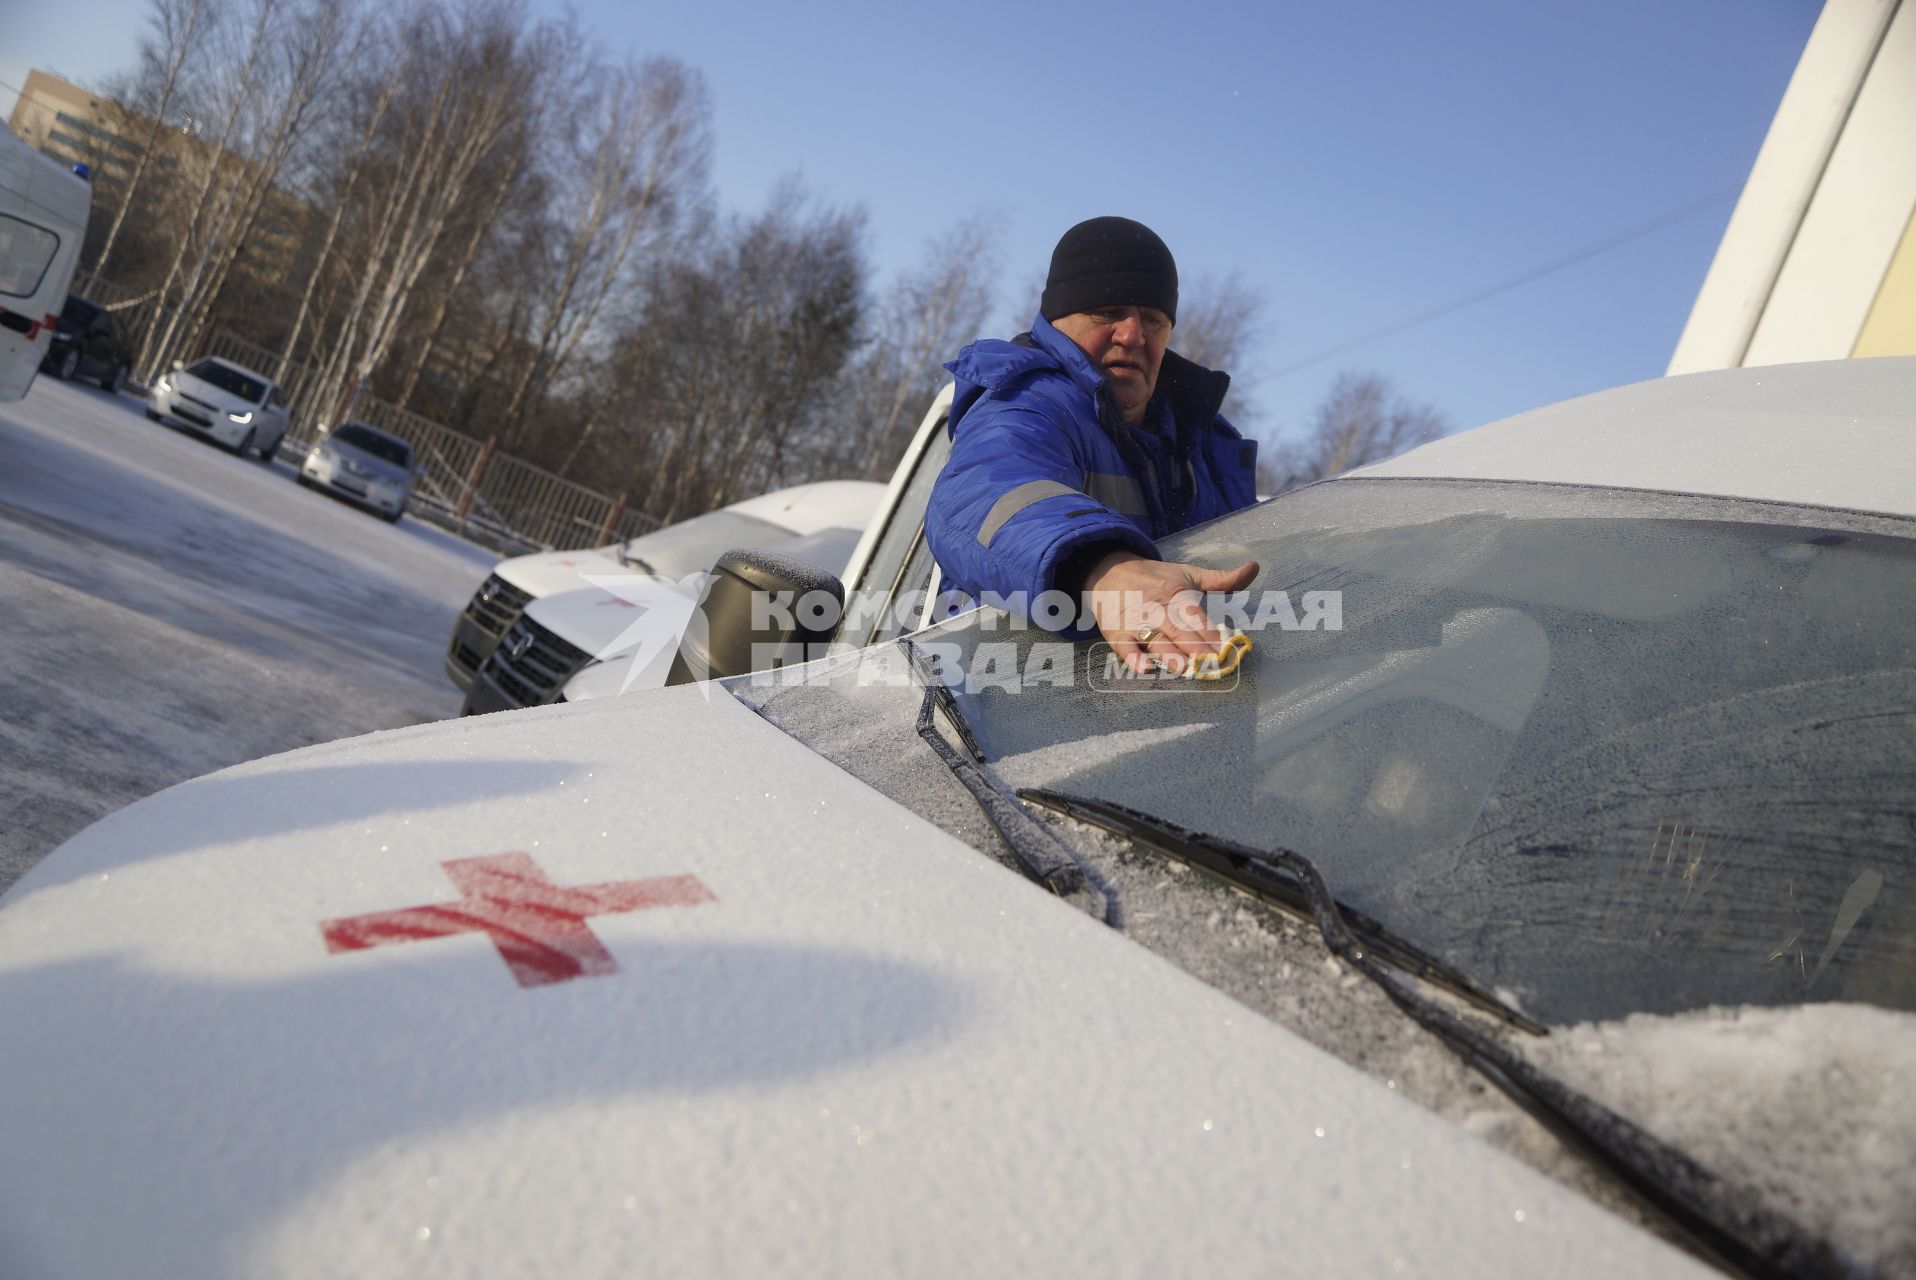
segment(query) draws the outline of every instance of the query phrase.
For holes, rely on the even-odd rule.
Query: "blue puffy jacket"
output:
[[[1218,412],[1230,379],[1166,351],[1146,426],[1132,427],[1118,416],[1101,372],[1073,341],[1040,317],[1018,341],[984,340],[971,344],[945,366],[957,380],[950,422],[953,451],[930,496],[925,531],[946,583],[972,595],[1078,589],[1091,558],[1121,547],[1160,559],[1154,540],[1254,503],[1256,443],[1243,438]],[[1174,435],[1150,426],[1161,402],[1171,410]]]

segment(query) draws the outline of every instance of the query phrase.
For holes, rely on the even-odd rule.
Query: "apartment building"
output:
[[[143,149],[153,148],[144,180],[159,189],[183,177],[196,182],[216,162],[237,169],[246,162],[229,152],[221,152],[199,137],[192,121],[184,127],[157,127],[153,118],[38,68],[30,71],[8,123],[20,139],[66,164],[85,163],[95,182],[94,223],[96,231],[114,216]],[[277,190],[269,199],[246,250],[255,271],[280,276],[297,271],[310,217],[306,205]],[[90,258],[82,265],[94,267]]]

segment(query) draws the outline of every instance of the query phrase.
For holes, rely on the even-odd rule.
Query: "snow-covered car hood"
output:
[[[602,571],[607,585],[591,585],[539,597],[528,604],[525,615],[577,646],[596,655],[612,645],[634,621],[659,607],[672,608],[671,601],[698,599],[702,578],[695,576],[680,580],[622,570]]]
[[[1380,1086],[1013,875],[840,771],[718,690],[699,687],[391,732],[263,759],[172,788],[96,824],[37,865],[0,901],[0,1013],[16,1031],[0,1067],[0,1271],[20,1276],[309,1276],[733,1274],[1703,1274],[1689,1259]]]
[[[585,575],[632,573],[618,558],[619,543],[604,547],[536,553],[501,561],[492,571],[499,577],[536,597],[580,589],[586,586]]]
[[[803,535],[834,527],[864,528],[876,510],[886,488],[877,482],[858,480],[829,480],[811,482],[747,499],[732,505],[732,510],[777,524],[790,530],[796,535]]]

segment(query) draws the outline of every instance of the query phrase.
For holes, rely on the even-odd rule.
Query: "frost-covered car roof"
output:
[[[1451,477],[1597,485],[1787,502],[1916,516],[1916,432],[1911,431],[1911,394],[1916,382],[1916,357],[1886,357],[1705,372],[1641,382],[1552,405],[1433,442],[1351,474],[1368,477]]]

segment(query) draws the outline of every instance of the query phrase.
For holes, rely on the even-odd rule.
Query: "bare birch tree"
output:
[[[350,110],[357,103],[357,125],[348,136],[354,139],[343,177],[331,191],[334,179],[330,170],[312,186],[314,199],[330,198],[331,209],[296,308],[294,318],[281,348],[282,366],[294,358],[334,254],[342,226],[381,131],[388,110],[401,84],[401,69],[407,64],[404,56],[390,55],[380,58],[369,75],[361,74],[358,82],[372,89],[369,99],[351,92],[340,95]],[[358,64],[382,49],[403,48],[404,24],[386,28],[378,16],[370,16],[362,30]],[[382,39],[389,31],[392,39]]]
[[[614,425],[593,448],[600,472],[661,520],[679,519],[766,488],[816,476],[812,469],[848,431],[834,395],[857,336],[864,288],[863,211],[820,208],[793,183],[785,183],[765,211],[749,218],[713,219],[680,237],[681,252],[656,256],[642,279],[640,305],[611,352],[611,400],[597,421]]]
[[[258,0],[250,22],[236,29],[231,23],[222,23],[212,34],[227,45],[217,59],[235,73],[220,91],[221,126],[216,134],[202,146],[186,149],[198,161],[201,175],[189,203],[190,211],[161,285],[161,298],[170,302],[192,255],[198,254],[202,262],[212,240],[218,236],[236,199],[240,164],[229,148],[241,129],[242,117],[255,107],[263,89],[264,50],[271,37],[279,0]],[[134,363],[142,381],[147,381],[166,363],[187,302],[182,300],[171,306],[156,331],[149,332]]]
[[[1170,339],[1171,349],[1200,365],[1232,374],[1232,402],[1226,409],[1235,418],[1245,416],[1247,398],[1242,392],[1255,380],[1255,374],[1245,367],[1251,356],[1251,347],[1261,333],[1264,315],[1263,298],[1250,287],[1238,273],[1222,277],[1204,276],[1180,289],[1179,314]]]
[[[263,213],[282,196],[278,188],[290,155],[311,127],[313,116],[339,82],[343,66],[361,50],[365,29],[358,21],[357,0],[308,0],[300,7],[286,13],[267,50],[266,89],[254,128],[242,147],[243,166],[236,205],[217,239],[210,236],[182,296],[179,350],[197,351],[213,318],[213,306],[241,254],[256,241]]]
[[[637,66],[592,67],[567,113],[538,238],[538,268],[526,277],[538,320],[531,354],[513,383],[501,412],[505,442],[517,442],[521,409],[557,377],[599,317],[609,295],[627,279],[636,256],[663,241],[681,207],[701,195],[709,156],[709,106],[701,75],[674,59],[658,58]]]
[[[394,139],[399,145],[384,165],[384,190],[371,192],[370,225],[358,287],[348,305],[312,407],[328,418],[344,415],[357,389],[364,386],[390,350],[412,294],[460,206],[471,198],[473,177],[499,148],[512,146],[516,131],[526,127],[521,105],[533,98],[539,77],[553,67],[550,52],[561,36],[551,23],[528,29],[518,8],[505,0],[478,0],[456,13],[431,12],[417,30],[422,39],[407,62]]]
[[[1388,381],[1376,373],[1341,372],[1301,439],[1279,441],[1259,462],[1259,488],[1265,492],[1280,492],[1393,456],[1446,432],[1450,425],[1440,412],[1430,405],[1412,402],[1396,393]]]
[[[141,41],[141,70],[134,81],[133,105],[124,112],[129,118],[137,107],[149,117],[145,138],[121,193],[116,210],[94,265],[95,272],[105,274],[122,227],[159,146],[180,87],[183,71],[202,39],[208,13],[215,0],[155,0],[148,22],[152,33]]]
[[[999,228],[995,219],[975,214],[928,243],[921,266],[896,278],[886,295],[867,343],[850,372],[842,403],[848,427],[839,462],[848,472],[876,477],[887,476],[925,408],[947,377],[941,363],[955,356],[959,347],[979,334],[994,303],[995,284],[1000,271]]]
[[[423,339],[413,343],[405,372],[391,400],[403,407],[410,406],[415,389],[436,347],[444,338],[449,315],[486,248],[497,239],[501,221],[514,201],[543,196],[520,173],[502,173],[493,180],[479,183],[485,194],[471,211],[462,241],[440,267],[430,306],[430,314],[421,327]]]
[[[707,470],[709,505],[722,505],[800,477],[814,478],[817,457],[838,455],[840,443],[856,430],[842,418],[832,392],[853,349],[864,306],[865,269],[861,245],[865,219],[862,209],[834,210],[813,204],[793,181],[776,195],[771,209],[748,227],[734,256],[742,294],[749,299],[737,349],[748,377],[740,387],[746,394],[739,409],[738,447],[710,458],[718,465]]]

